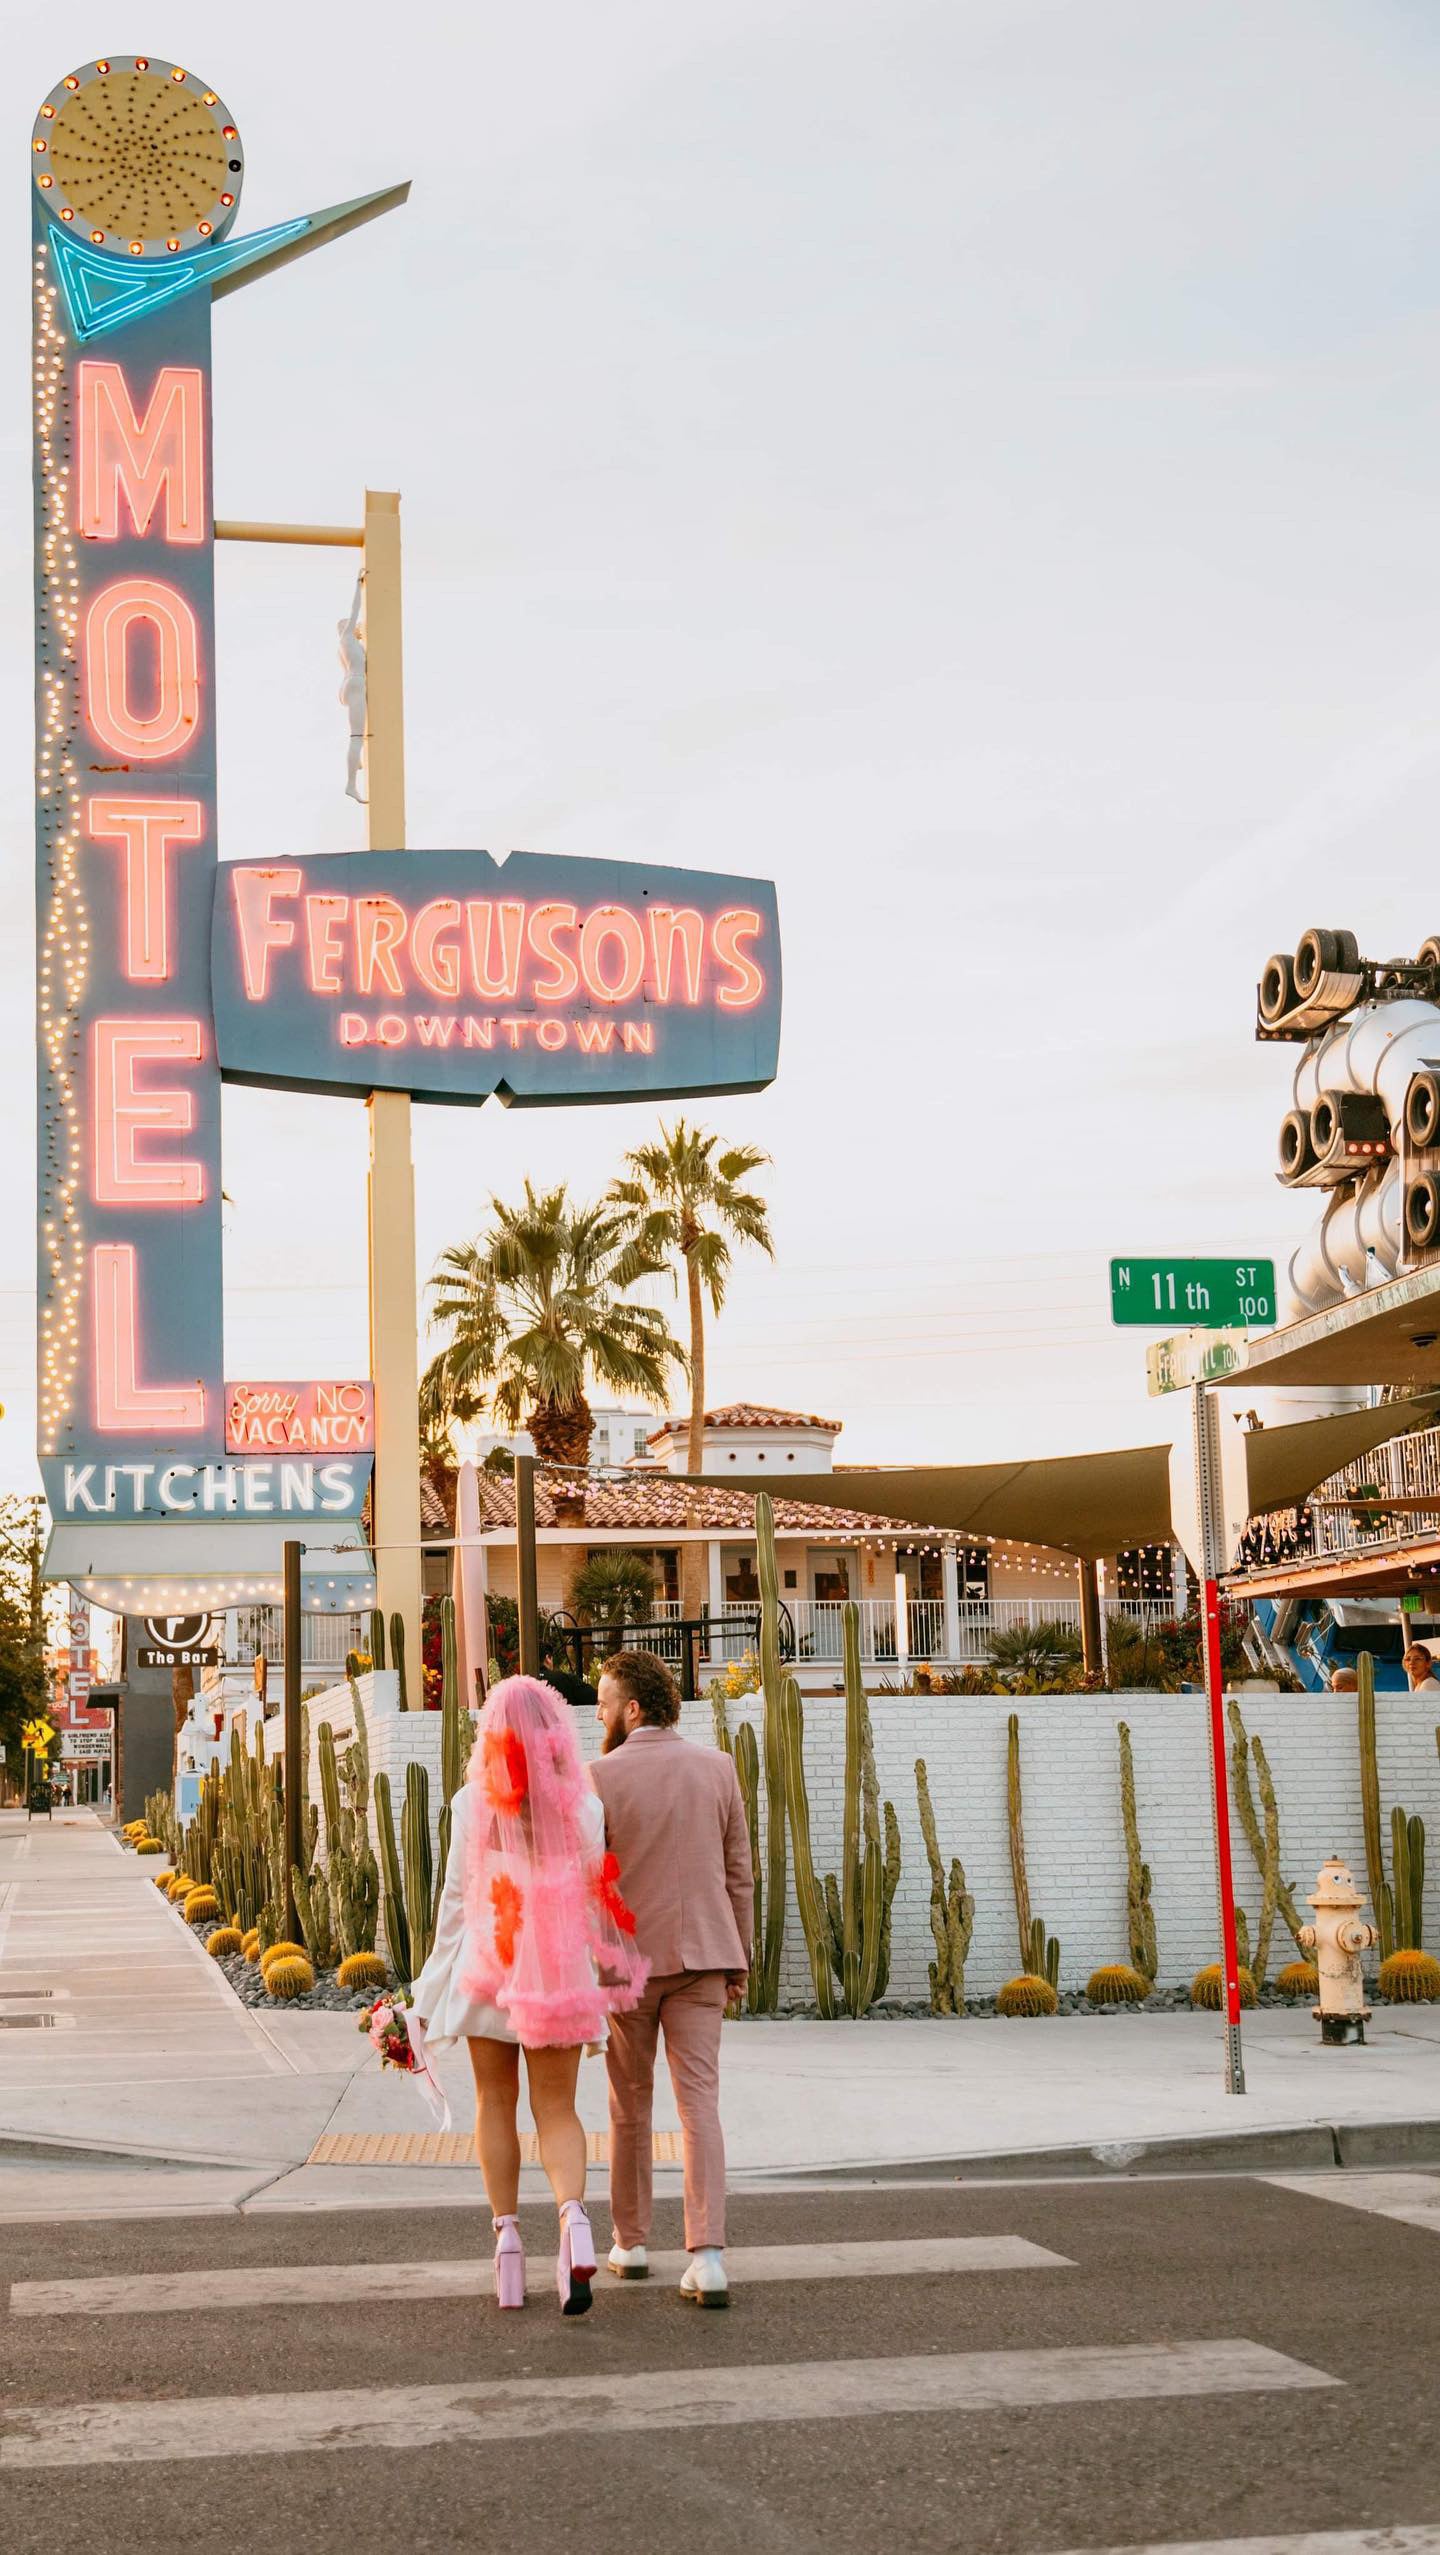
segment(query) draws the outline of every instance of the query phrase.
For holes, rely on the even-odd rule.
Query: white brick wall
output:
[[[1126,1958],[1125,1853],[1119,1798],[1117,1721],[1131,1726],[1141,1847],[1151,1867],[1161,1981],[1177,1984],[1217,1955],[1209,1761],[1203,1697],[1138,1695],[1046,1699],[872,1697],[870,1706],[881,1792],[895,1803],[903,1861],[893,1916],[892,1997],[922,2002],[927,1994],[929,1873],[919,1826],[913,1763],[926,1760],[942,1857],[960,1856],[977,1908],[966,1988],[989,1994],[1020,1967],[1009,1858],[1006,1804],[1006,1729],[1009,1710],[1019,1713],[1025,1834],[1032,1909],[1061,1940],[1061,1984],[1078,1987],[1099,1962]],[[1304,1900],[1326,1855],[1345,1853],[1365,1886],[1354,1697],[1241,1696],[1246,1729],[1262,1739],[1273,1773],[1280,1816],[1282,1873]],[[1377,1702],[1379,1783],[1388,1855],[1389,1810],[1396,1802],[1425,1819],[1431,1840],[1426,1892],[1427,1933],[1440,1943],[1440,1757],[1429,1699],[1382,1695]],[[806,1769],[817,1870],[837,1869],[843,1813],[844,1717],[840,1699],[810,1698],[806,1705]],[[390,1696],[365,1679],[372,1768],[390,1771],[398,1826],[406,1762],[416,1757],[429,1768],[432,1819],[440,1807],[440,1715],[398,1713]],[[790,1879],[784,1978],[788,2001],[811,2002],[809,1972]],[[1237,1895],[1255,1923],[1260,1879],[1238,1818],[1231,1818]],[[312,1735],[321,1718],[349,1727],[348,1691],[342,1687],[310,1704]],[[681,1729],[701,1744],[713,1741],[710,1705],[685,1705]],[[758,1696],[728,1706],[732,1734],[744,1717],[759,1725]],[[599,1729],[584,1715],[577,1731],[587,1756],[598,1751]],[[1278,1927],[1272,1969],[1285,1955],[1283,1928]]]

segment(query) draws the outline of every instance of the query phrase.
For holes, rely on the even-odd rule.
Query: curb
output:
[[[807,2181],[850,2182],[952,2179],[958,2182],[1159,2177],[1183,2174],[1245,2174],[1440,2165],[1440,2119],[1393,2123],[1327,2124],[1220,2133],[1206,2137],[1099,2141],[1088,2145],[880,2162],[790,2167],[734,2176],[736,2188],[750,2179],[800,2184]]]
[[[87,2166],[146,2167],[156,2169],[241,2172],[253,2171],[260,2176],[291,2169],[289,2162],[262,2161],[256,2163],[206,2151],[174,2151],[117,2143],[88,2143],[65,2137],[50,2138],[37,2131],[0,2131],[0,2172],[7,2161],[62,2162]]]

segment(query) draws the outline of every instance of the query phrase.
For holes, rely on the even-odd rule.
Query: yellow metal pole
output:
[[[375,1393],[375,1478],[373,1499],[378,1602],[387,1619],[396,1611],[403,1618],[410,1701],[418,1709],[423,1699],[421,1627],[420,1480],[418,1426],[418,1312],[411,1104],[409,1094],[377,1090],[369,1097],[370,1151],[368,1234],[371,1367]],[[404,730],[400,520],[398,493],[366,491],[364,526],[368,837],[371,849],[401,849],[405,843]]]

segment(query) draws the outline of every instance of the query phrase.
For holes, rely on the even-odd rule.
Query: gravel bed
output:
[[[241,1955],[217,1958],[215,1965],[225,1975],[240,2001],[248,2007],[272,2010],[319,2010],[357,2014],[374,2002],[378,1990],[346,1990],[339,1988],[333,1973],[317,1972],[315,1988],[300,1997],[287,1999],[271,1998],[262,1982],[258,1963],[247,1963]]]

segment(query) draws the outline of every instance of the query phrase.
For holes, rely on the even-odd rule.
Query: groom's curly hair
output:
[[[644,1722],[662,1727],[673,1726],[680,1718],[681,1700],[674,1677],[661,1659],[648,1651],[620,1650],[605,1660],[598,1675],[612,1677],[628,1698],[637,1702]]]

